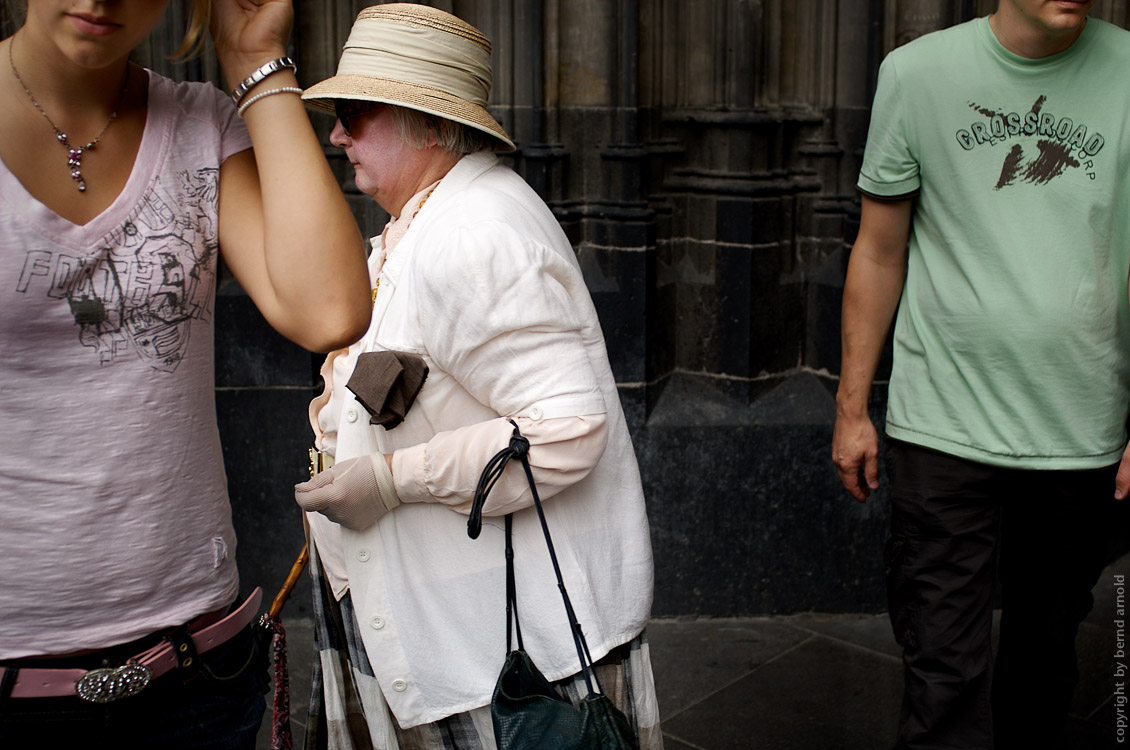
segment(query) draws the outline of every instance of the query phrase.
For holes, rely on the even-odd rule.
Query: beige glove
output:
[[[391,473],[384,455],[378,453],[347,459],[316,475],[311,480],[295,485],[295,500],[304,511],[317,512],[346,528],[359,531],[369,528],[387,512],[400,504]]]

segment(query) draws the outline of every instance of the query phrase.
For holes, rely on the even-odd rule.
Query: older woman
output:
[[[482,537],[469,540],[466,521],[478,476],[492,455],[509,444],[513,419],[531,443],[529,457],[576,613],[584,629],[605,690],[638,730],[642,748],[662,747],[645,631],[651,605],[652,560],[640,478],[597,317],[568,239],[542,200],[493,154],[514,144],[484,108],[491,83],[490,43],[478,30],[451,15],[420,4],[388,4],[362,10],[346,44],[337,75],[306,90],[307,104],[339,116],[330,140],[345,150],[359,187],[393,217],[373,244],[370,263],[374,300],[372,326],[358,343],[329,357],[322,371],[328,388],[310,407],[321,473],[295,488],[314,542],[320,680],[325,688],[312,707],[333,746],[369,741],[377,748],[494,748],[489,705],[506,647],[502,516],[513,512],[518,592],[526,649],[545,676],[577,700],[580,668],[524,475],[511,467],[487,499]]]

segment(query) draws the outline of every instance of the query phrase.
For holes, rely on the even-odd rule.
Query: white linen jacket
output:
[[[589,476],[544,502],[555,548],[573,605],[595,660],[641,633],[648,620],[652,602],[653,564],[641,482],[599,323],[573,250],[557,221],[534,191],[490,152],[465,156],[439,183],[387,260],[377,239],[370,265],[380,280],[371,327],[361,342],[361,351],[397,350],[421,355],[431,372],[403,424],[390,431],[368,424],[368,414],[349,392],[342,406],[336,446],[337,461],[369,453],[394,453],[394,474],[408,452],[418,452],[411,464],[428,466],[428,441],[439,433],[501,417],[550,418],[606,414],[608,439],[604,454]],[[372,669],[398,722],[406,728],[489,704],[506,650],[503,518],[486,517],[478,540],[467,538],[467,516],[441,503],[403,503],[365,531],[339,530],[351,595]],[[534,508],[516,511],[514,525],[518,602],[525,648],[548,679],[555,680],[579,672],[576,653]],[[522,472],[516,460],[506,472]]]

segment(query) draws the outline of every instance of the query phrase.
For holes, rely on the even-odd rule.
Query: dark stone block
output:
[[[560,144],[553,144],[538,142],[533,142],[521,147],[521,158],[516,169],[541,198],[548,202],[559,200],[565,193],[567,168],[569,161],[569,152]]]
[[[749,428],[686,427],[653,429],[649,424],[643,444],[637,447],[648,505],[655,564],[655,592],[653,615],[660,616],[708,612],[719,617],[734,614],[750,569],[745,504],[752,491],[749,474],[741,468],[749,459]],[[751,601],[749,611],[756,611],[757,604]]]
[[[789,377],[789,373],[778,373],[770,375],[764,375],[752,380],[748,381],[746,391],[745,398],[748,403],[754,403],[768,393],[783,383]]]
[[[831,429],[807,426],[696,427],[667,430],[648,428],[643,464],[656,561],[655,615],[710,613],[716,616],[786,613],[812,610],[878,612],[885,607],[882,560],[886,507],[880,492],[865,505],[855,504],[841,489],[829,459]]]
[[[859,214],[857,213],[845,215],[844,222],[844,230],[843,239],[846,246],[851,247],[857,238],[859,227]],[[847,259],[845,256],[844,261],[843,273],[846,277],[846,265]]]
[[[648,342],[647,330],[648,294],[654,274],[654,252],[621,251],[585,246],[578,253],[578,259],[601,324],[613,372],[618,382],[643,382],[646,378],[645,365]]]
[[[792,370],[800,360],[802,350],[805,320],[805,288],[802,282],[788,275],[785,248],[761,248],[753,250],[752,268],[748,277],[750,313],[750,325],[746,340],[741,343],[747,347],[749,359],[744,371],[752,375],[763,373],[778,373]],[[726,344],[733,346],[732,338]]]
[[[813,274],[807,288],[807,307],[805,363],[810,368],[839,374],[842,353],[841,344],[841,316],[843,293],[843,272],[845,250],[830,255]]]
[[[753,244],[752,202],[748,200],[720,199],[716,203],[716,236],[718,241],[736,244]]]
[[[654,220],[649,211],[641,207],[632,208],[628,207],[616,208],[611,207],[605,210],[597,209],[586,218],[584,235],[587,242],[602,247],[641,249],[654,245],[655,229]]]
[[[301,514],[293,499],[293,485],[308,478],[306,451],[312,440],[306,410],[313,392],[309,389],[291,389],[217,390],[217,411],[238,546],[237,553],[241,582],[241,592],[245,594],[257,585],[263,587],[268,603],[281,587],[304,542]],[[308,576],[303,575],[283,614],[309,613],[310,592]]]
[[[235,293],[220,293],[216,298],[215,353],[216,383],[218,387],[257,387],[285,385],[310,387],[313,383],[312,355],[273,330],[261,315],[250,298],[241,292]]]
[[[604,162],[601,166],[601,172],[604,178],[604,184],[600,194],[620,200],[633,200],[643,196],[644,178],[642,173],[647,153],[640,144],[611,144],[601,149],[600,155]]]
[[[696,243],[689,245],[676,266],[678,317],[678,366],[684,370],[742,376],[751,375],[749,368],[751,341],[762,341],[751,334],[751,295],[750,286],[753,258],[748,248]]]
[[[887,523],[884,487],[863,506],[851,500],[840,485],[829,456],[834,406],[826,387],[815,376],[804,374],[791,378],[763,396],[753,407],[743,407],[707,384],[675,376],[667,386],[646,427],[644,440],[637,444],[649,507],[656,564],[655,615],[710,613],[715,616],[785,613],[813,610],[879,612],[886,606],[882,576],[882,551]]]
[[[646,416],[646,388],[637,386],[629,387],[619,386],[618,392],[627,425],[634,443],[644,427]]]
[[[840,213],[824,213],[813,211],[811,218],[811,232],[813,237],[822,238],[826,242],[838,244],[842,244],[844,221],[844,215]]]
[[[675,369],[677,362],[677,339],[678,317],[676,276],[673,259],[675,253],[673,244],[666,244],[656,249],[654,260],[654,282],[651,288],[645,323],[648,343],[645,364],[645,377],[648,382],[656,382]]]
[[[648,428],[669,428],[699,426],[732,426],[753,424],[753,412],[751,408],[724,391],[720,381],[679,373],[667,379],[659,388],[659,396],[648,418]]]
[[[765,425],[833,425],[836,417],[835,399],[829,393],[820,378],[810,373],[800,373],[789,378],[759,399],[753,406],[752,415],[755,423]]]
[[[765,245],[779,243],[787,239],[790,233],[792,218],[792,201],[786,198],[773,198],[751,201],[750,234],[748,243],[754,245]],[[720,227],[719,239],[723,240]]]
[[[565,208],[554,205],[551,208],[562,228],[571,246],[575,249],[581,245],[583,241],[584,224],[580,217],[575,213]]]
[[[765,612],[825,611],[830,612],[878,612],[886,608],[882,553],[888,525],[888,510],[883,489],[861,506],[843,491],[830,458],[832,426],[767,426],[754,435],[754,454],[761,459],[754,468],[754,502],[762,529],[754,558],[760,563],[761,579],[753,589]]]

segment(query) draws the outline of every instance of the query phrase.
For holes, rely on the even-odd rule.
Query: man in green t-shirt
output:
[[[1130,65],[1130,33],[1087,16],[1095,0],[1000,0],[996,14],[916,39],[887,56],[880,73],[859,187],[863,194],[861,225],[848,267],[843,306],[843,357],[832,452],[844,488],[861,503],[878,485],[878,435],[866,411],[875,371],[893,318],[894,348],[886,424],[891,526],[887,555],[889,608],[896,637],[904,649],[905,689],[898,748],[1052,747],[1077,680],[1073,638],[1092,605],[1090,593],[1103,568],[1104,536],[1114,506],[1130,489],[1126,427],[1130,403],[1130,128],[1130,92],[1124,84]],[[994,667],[991,647],[993,584],[999,571],[1003,601],[1000,645]]]

